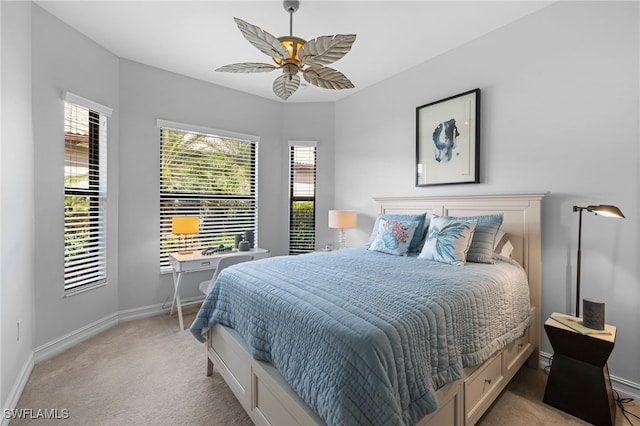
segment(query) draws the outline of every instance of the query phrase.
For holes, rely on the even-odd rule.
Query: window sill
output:
[[[106,281],[101,283],[86,285],[82,286],[78,288],[68,289],[70,290],[65,290],[64,294],[64,298],[69,297],[92,290],[97,288],[106,286]]]

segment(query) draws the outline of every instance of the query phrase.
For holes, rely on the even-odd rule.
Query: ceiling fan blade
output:
[[[245,38],[255,47],[268,56],[280,59],[284,59],[288,57],[288,53],[285,47],[280,43],[276,37],[254,25],[251,24],[238,18],[234,18],[235,22]]]
[[[349,89],[355,87],[349,79],[340,72],[329,67],[313,66],[304,70],[303,72],[305,80],[309,83],[322,88],[331,89]]]
[[[294,75],[290,76],[285,73],[274,80],[273,85],[273,90],[275,94],[283,100],[287,100],[298,88],[300,84],[300,78],[298,75]]]
[[[268,72],[275,70],[277,67],[274,65],[262,63],[248,62],[244,63],[238,63],[226,65],[219,68],[214,71],[218,72],[246,73]]]
[[[351,34],[345,35],[340,34],[333,36],[321,36],[307,42],[300,50],[298,54],[302,62],[309,65],[325,65],[335,62],[343,57],[350,51],[352,46],[356,39],[356,34]]]

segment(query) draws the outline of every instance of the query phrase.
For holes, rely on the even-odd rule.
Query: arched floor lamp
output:
[[[581,243],[582,221],[582,212],[585,211],[593,213],[600,216],[609,217],[626,218],[618,207],[611,205],[592,205],[584,207],[573,206],[573,211],[579,213],[578,239],[577,262],[576,297],[576,303],[575,316],[580,317],[580,293],[581,263]]]

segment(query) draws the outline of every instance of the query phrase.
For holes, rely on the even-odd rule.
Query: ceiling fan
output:
[[[299,0],[284,0],[284,7],[290,16],[290,35],[277,38],[256,26],[237,18],[233,18],[245,38],[260,51],[272,58],[276,65],[264,63],[249,62],[226,65],[215,70],[217,72],[248,73],[267,72],[279,69],[283,69],[283,74],[276,78],[273,84],[273,92],[283,100],[287,100],[298,88],[300,84],[299,72],[301,72],[307,82],[316,86],[327,89],[347,89],[355,87],[345,75],[338,71],[325,65],[338,61],[349,52],[356,38],[355,34],[327,36],[321,36],[309,41],[293,36],[293,13],[299,9]]]

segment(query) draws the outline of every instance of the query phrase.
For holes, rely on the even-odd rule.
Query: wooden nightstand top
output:
[[[568,315],[554,312],[545,322],[545,326],[550,326],[565,330],[579,334],[613,343],[615,342],[617,328],[613,325],[605,324],[605,329],[601,331],[597,330],[586,329],[582,324],[582,319]],[[569,321],[577,323],[575,329],[556,320],[552,317],[557,317],[564,318]],[[586,332],[578,331],[583,328]]]

